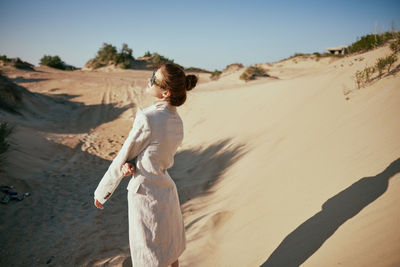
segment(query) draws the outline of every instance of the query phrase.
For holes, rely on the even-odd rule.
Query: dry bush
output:
[[[240,79],[247,81],[256,79],[256,77],[269,77],[269,76],[263,68],[255,66],[249,66],[251,67],[247,67],[245,71],[241,74]]]

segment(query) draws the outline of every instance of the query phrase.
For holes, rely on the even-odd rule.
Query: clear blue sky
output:
[[[334,0],[272,1],[211,1],[205,0],[189,1],[120,1],[84,0],[76,1],[36,0],[0,0],[0,54],[10,57],[17,57],[37,65],[43,55],[58,55],[67,63],[81,68],[89,59],[94,57],[104,41],[120,48],[123,42],[133,49],[134,57],[142,56],[147,50],[159,53],[186,67],[193,66],[209,69],[223,69],[226,65],[237,62],[247,65],[277,61],[299,52],[307,53],[322,52],[329,46],[348,45],[355,41],[358,37],[375,31],[376,24],[378,32],[391,30],[393,21],[398,31],[400,27],[400,1],[396,0],[368,1]]]

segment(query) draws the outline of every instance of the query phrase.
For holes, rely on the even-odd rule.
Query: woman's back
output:
[[[183,139],[183,124],[181,119],[174,106],[170,105],[167,101],[161,101],[143,110],[142,113],[146,118],[147,124],[149,131],[147,145],[137,156],[136,161],[136,171],[128,187],[128,191],[133,186],[130,184],[145,183],[165,183],[165,185],[170,184],[171,182],[167,169],[171,168],[174,163],[174,156]],[[128,160],[132,159],[130,155]]]
[[[162,65],[155,71],[146,88],[146,92],[162,100],[143,110],[138,109],[132,128],[119,153],[114,159],[94,192],[95,206],[103,210],[103,205],[111,196],[123,177],[133,173],[127,188],[128,192],[129,242],[131,252],[132,266],[179,266],[178,258],[186,248],[186,242],[185,229],[176,185],[166,170],[174,165],[174,156],[183,139],[183,123],[175,107],[182,105],[186,99],[186,92],[195,87],[198,79],[195,75],[185,75],[183,69],[177,65],[168,63]],[[131,163],[135,160],[135,166]]]

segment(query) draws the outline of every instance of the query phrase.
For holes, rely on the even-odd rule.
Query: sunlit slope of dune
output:
[[[188,101],[180,111],[185,124],[185,137],[183,148],[212,145],[219,140],[228,140],[233,147],[241,146],[244,152],[239,159],[226,168],[213,186],[209,189],[211,193],[186,202],[183,207],[189,245],[182,258],[182,266],[289,266],[303,264],[307,266],[331,266],[341,263],[347,266],[389,266],[400,262],[400,235],[398,206],[400,202],[400,167],[396,160],[400,158],[400,78],[398,73],[378,80],[368,87],[358,90],[352,77],[355,71],[375,62],[377,57],[383,56],[389,51],[387,47],[364,54],[343,58],[299,76],[289,79],[251,83],[228,90],[218,90],[222,85],[215,81],[201,86],[215,86],[215,90],[199,90],[191,94]],[[392,163],[393,173],[383,172]],[[207,166],[201,166],[203,172],[208,173]],[[343,95],[345,90],[351,90],[350,95]],[[363,61],[354,60],[362,57]],[[193,176],[186,179],[197,179]]]

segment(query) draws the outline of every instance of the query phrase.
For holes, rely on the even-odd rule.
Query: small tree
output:
[[[116,59],[116,64],[120,66],[125,69],[129,67],[134,58],[132,55],[133,52],[132,49],[130,49],[126,43],[124,43],[119,54],[117,54]]]
[[[102,48],[99,49],[97,53],[96,59],[100,61],[106,62],[115,61],[117,56],[117,51],[116,47],[112,45],[104,42]]]
[[[105,66],[113,64],[118,66],[122,68],[129,68],[133,60],[134,62],[134,58],[132,55],[133,51],[129,48],[127,44],[123,43],[121,50],[118,52],[116,47],[112,45],[107,43],[103,43],[103,46],[99,49],[95,58],[89,61],[92,68],[96,69]]]
[[[153,55],[149,52],[151,51],[147,51],[144,55],[144,57],[150,57]]]

